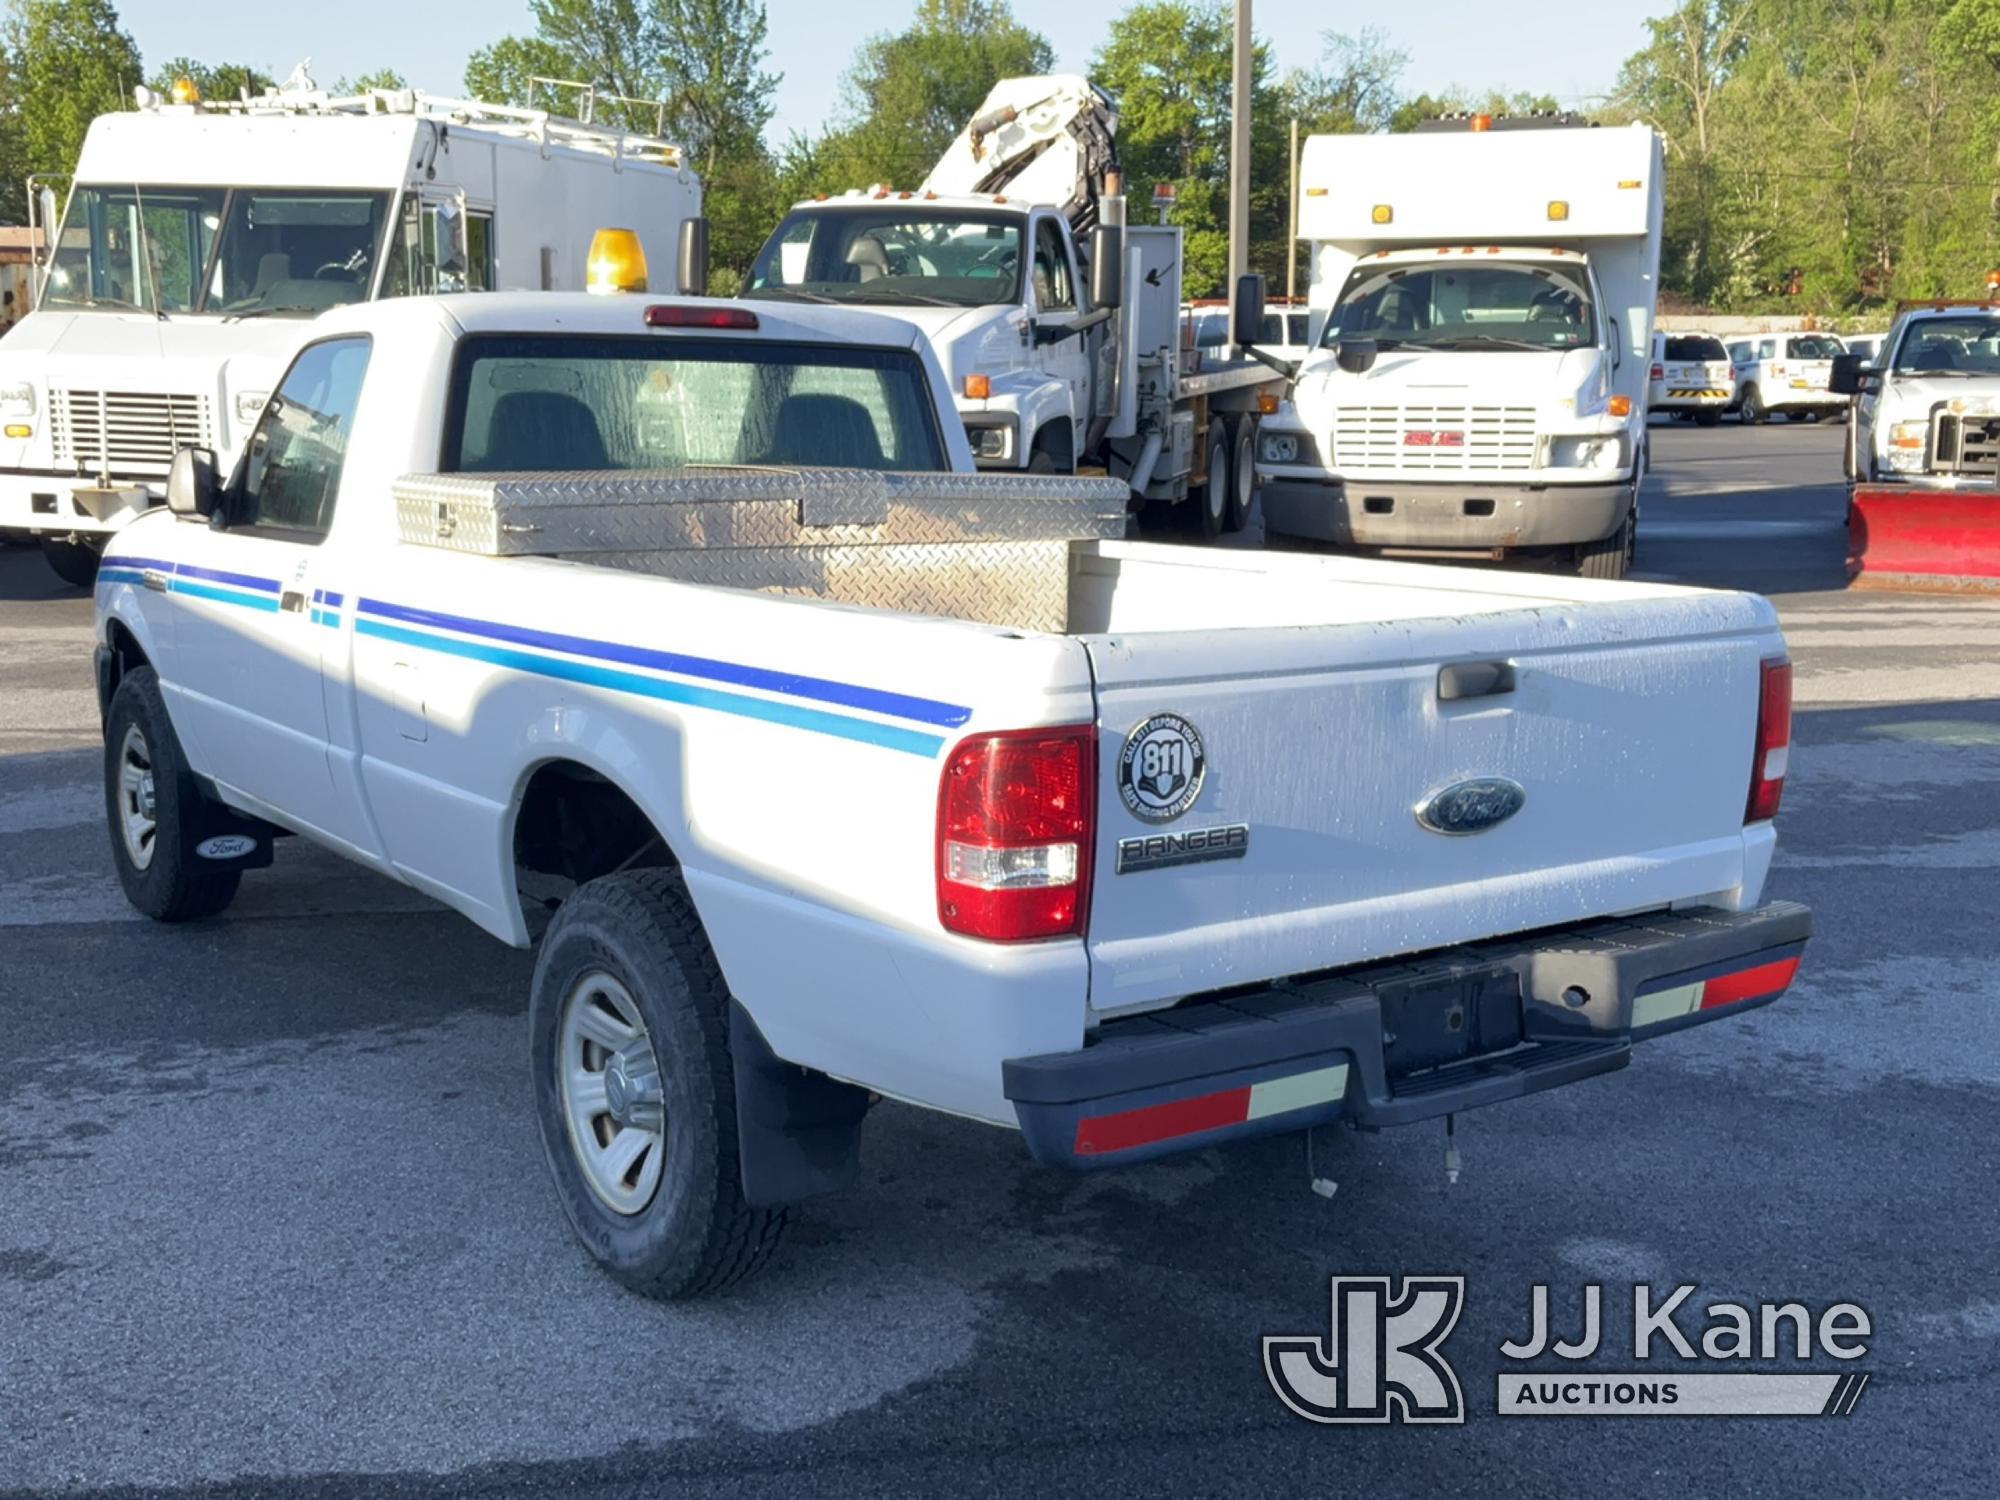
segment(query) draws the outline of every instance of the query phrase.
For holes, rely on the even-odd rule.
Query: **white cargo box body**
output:
[[[1588,255],[1610,315],[1618,321],[1621,361],[1615,387],[1643,410],[1655,300],[1664,185],[1662,144],[1650,126],[1447,131],[1386,135],[1314,135],[1302,147],[1298,235],[1313,243],[1311,304],[1319,327],[1358,259],[1380,251],[1425,249],[1457,252],[1468,246],[1569,250]],[[1377,207],[1388,209],[1389,223],[1375,222]]]

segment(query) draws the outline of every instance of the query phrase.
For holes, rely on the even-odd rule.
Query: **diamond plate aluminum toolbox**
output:
[[[907,473],[830,469],[716,469],[555,473],[415,474],[397,480],[393,492],[403,542],[489,556],[551,556],[655,574],[689,582],[802,595],[847,603],[1037,629],[1062,630],[1066,621],[1070,542],[1123,537],[1129,491],[1122,481],[1061,476]]]

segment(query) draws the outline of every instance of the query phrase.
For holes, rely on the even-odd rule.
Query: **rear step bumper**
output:
[[[1012,1059],[1003,1064],[1004,1088],[1036,1159],[1084,1170],[1119,1165],[1230,1140],[1305,1128],[1343,1118],[1368,1127],[1399,1125],[1504,1101],[1623,1068],[1634,1042],[1750,1009],[1775,999],[1790,984],[1812,926],[1808,909],[1779,901],[1743,914],[1706,910],[1600,921],[1520,939],[1477,944],[1393,963],[1291,979],[1102,1024],[1079,1051]]]

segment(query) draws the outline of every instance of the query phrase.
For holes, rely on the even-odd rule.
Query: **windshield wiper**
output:
[[[287,304],[277,304],[231,312],[225,315],[224,321],[232,321],[292,313],[311,313],[313,309],[303,306]]]
[[[1475,333],[1428,341],[1410,341],[1417,347],[1441,350],[1449,350],[1473,347],[1488,347],[1531,352],[1554,352],[1555,346],[1486,334]]]
[[[883,289],[867,293],[870,300],[879,300],[892,299],[932,306],[962,308],[965,304],[931,296],[897,289]]]

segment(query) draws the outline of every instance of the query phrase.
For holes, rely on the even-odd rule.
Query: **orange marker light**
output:
[[[1632,401],[1630,397],[1625,395],[1615,395],[1610,398],[1607,407],[1609,414],[1616,417],[1624,417],[1629,415],[1632,409]]]
[[[1494,117],[1489,114],[1473,114],[1470,119],[1470,129],[1475,132],[1484,132],[1491,129]]]
[[[967,399],[982,400],[990,398],[990,376],[983,374],[972,374],[966,376],[963,383],[964,394]]]

